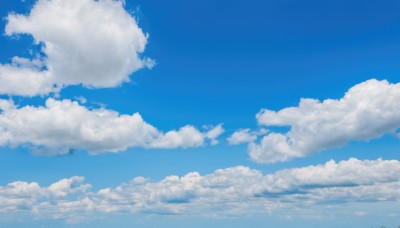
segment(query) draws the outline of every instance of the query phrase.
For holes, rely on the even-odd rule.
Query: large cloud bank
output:
[[[74,177],[56,182],[47,187],[40,186],[36,181],[31,183],[18,181],[0,187],[0,212],[11,213],[18,211],[31,211],[37,216],[52,216],[73,221],[84,219],[87,213],[139,213],[162,214],[206,214],[211,211],[221,213],[231,214],[262,213],[273,212],[279,209],[294,211],[298,208],[307,208],[307,210],[326,204],[345,204],[355,202],[373,202],[396,201],[400,200],[400,162],[396,160],[360,160],[353,158],[340,162],[330,161],[322,165],[311,166],[282,170],[272,174],[264,175],[259,171],[241,166],[218,170],[208,175],[203,176],[196,172],[189,173],[183,177],[169,176],[162,180],[157,182],[141,177],[136,177],[132,181],[120,185],[114,188],[106,188],[95,191],[90,191],[90,185],[83,182],[84,177]]]

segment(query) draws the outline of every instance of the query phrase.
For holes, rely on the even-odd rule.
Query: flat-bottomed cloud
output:
[[[267,127],[291,127],[287,133],[272,132],[262,137],[259,142],[254,140],[249,143],[249,153],[253,161],[261,163],[271,163],[290,160],[294,158],[304,157],[324,150],[343,146],[350,141],[361,140],[368,140],[380,137],[386,134],[394,134],[400,127],[400,83],[392,84],[385,80],[381,81],[372,79],[356,85],[347,91],[343,98],[339,99],[328,99],[321,101],[314,99],[301,99],[300,103],[298,107],[289,107],[276,112],[272,110],[262,109],[256,116],[259,125]],[[233,134],[231,138],[236,136],[247,132],[240,131]]]

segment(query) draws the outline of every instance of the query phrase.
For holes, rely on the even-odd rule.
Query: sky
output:
[[[252,0],[155,1],[151,0],[5,0],[0,3],[0,154],[0,227],[7,227],[256,227],[398,227],[400,223],[400,159],[399,155],[400,101],[400,2],[389,0],[382,1]]]

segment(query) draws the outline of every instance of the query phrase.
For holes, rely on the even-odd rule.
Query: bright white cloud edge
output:
[[[313,212],[319,214],[324,206],[329,207],[330,213],[334,213],[332,205],[349,205],[349,203],[384,202],[394,202],[400,200],[400,162],[396,160],[359,160],[355,158],[339,162],[331,161],[324,164],[299,168],[285,169],[272,174],[264,175],[259,171],[241,166],[217,170],[210,174],[201,176],[198,172],[191,172],[182,177],[174,176],[169,176],[160,181],[152,181],[143,177],[137,177],[114,188],[106,188],[95,191],[90,191],[91,185],[83,182],[85,178],[77,176],[58,181],[46,187],[42,186],[35,182],[30,183],[19,181],[0,186],[0,213],[15,213],[21,211],[31,212],[38,218],[47,218],[62,219],[72,222],[88,219],[93,214],[123,213],[172,214],[185,214],[205,216],[211,213],[215,214],[236,216],[255,213],[269,215],[281,210],[288,214],[303,211],[306,215]]]
[[[301,99],[300,103],[298,107],[290,107],[277,111],[262,109],[256,116],[259,125],[267,127],[288,127],[291,129],[285,133],[277,132],[270,132],[258,141],[253,139],[255,138],[254,134],[249,131],[239,131],[234,133],[229,139],[233,142],[243,142],[250,141],[248,149],[251,159],[259,163],[270,163],[286,161],[297,158],[308,156],[327,149],[340,147],[346,145],[348,142],[358,140],[368,140],[380,137],[386,134],[394,134],[400,127],[400,83],[392,84],[385,80],[380,81],[375,79],[372,79],[356,85],[348,90],[342,99],[328,99],[321,101],[314,99]]]
[[[20,34],[27,34],[32,36],[37,44],[42,46],[41,51],[44,56],[33,59],[14,57],[12,63],[0,65],[0,94],[27,96],[45,95],[59,92],[62,87],[81,84],[86,87],[93,88],[115,87],[129,80],[130,74],[144,67],[151,67],[155,64],[151,59],[141,57],[147,43],[148,36],[139,28],[136,20],[124,8],[124,1],[120,0],[38,0],[33,7],[28,15],[14,14],[8,14],[5,34],[10,36]]]
[[[213,145],[218,143],[217,137],[224,132],[221,124],[204,131],[199,130],[193,126],[187,125],[177,130],[172,130],[165,133],[144,121],[139,112],[132,115],[120,114],[115,111],[103,108],[97,109],[89,109],[75,101],[67,100],[56,100],[48,97],[45,106],[25,106],[20,108],[16,107],[12,100],[0,99],[0,146],[26,146],[30,148],[37,154],[49,155],[62,154],[67,154],[74,150],[86,150],[93,154],[125,151],[131,147],[156,148],[184,148],[205,146],[208,142]]]

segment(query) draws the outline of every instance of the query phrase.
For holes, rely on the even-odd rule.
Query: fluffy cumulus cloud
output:
[[[398,201],[400,197],[400,162],[396,160],[360,160],[353,158],[340,162],[330,161],[321,165],[312,166],[282,170],[272,174],[264,175],[259,171],[241,166],[218,170],[208,175],[203,176],[196,172],[189,173],[183,177],[169,176],[162,180],[157,182],[141,177],[136,177],[132,181],[120,185],[114,188],[106,188],[95,191],[89,191],[90,184],[83,184],[83,177],[74,177],[59,181],[47,187],[42,187],[38,183],[16,182],[0,187],[0,196],[1,212],[11,212],[19,210],[31,211],[38,216],[51,216],[55,218],[72,219],[92,213],[141,213],[164,214],[206,214],[211,211],[224,214],[269,213],[283,209],[287,212],[302,208],[310,211],[323,205],[356,203],[371,202]]]
[[[63,86],[83,84],[85,87],[94,88],[114,87],[129,80],[129,74],[145,67],[150,67],[154,64],[152,60],[141,57],[146,45],[148,36],[139,28],[136,20],[125,10],[123,1],[117,0],[38,0],[33,7],[28,15],[12,14],[8,15],[5,33],[10,36],[18,34],[24,34],[31,35],[37,44],[42,46],[41,50],[44,57],[33,60],[15,57],[11,64],[0,65],[0,93],[5,94],[27,96],[43,95],[53,92],[58,92]]]
[[[47,187],[41,187],[38,183],[34,182],[30,183],[20,181],[14,182],[4,186],[0,186],[0,206],[1,204],[0,212],[6,212],[24,210],[30,209],[34,212],[36,208],[44,203],[48,204],[51,203],[61,203],[60,199],[63,199],[74,194],[84,193],[92,186],[83,183],[84,178],[76,176],[68,179],[63,179],[56,182]]]
[[[267,126],[290,127],[289,131],[285,133],[272,132],[265,136],[258,142],[253,142],[249,144],[249,152],[252,159],[257,162],[262,163],[269,163],[289,160],[295,158],[302,157],[327,149],[343,146],[350,141],[357,140],[368,140],[376,138],[388,133],[394,133],[400,126],[400,83],[392,84],[384,80],[380,81],[373,79],[356,85],[347,91],[343,98],[337,100],[333,99],[329,99],[322,101],[314,99],[301,99],[299,106],[286,108],[276,112],[271,110],[263,109],[257,115],[257,120],[260,125]]]
[[[12,100],[8,100],[0,99],[0,145],[13,147],[22,145],[30,147],[33,151],[39,154],[66,154],[70,152],[74,149],[81,149],[86,150],[92,153],[115,152],[123,151],[130,147],[159,148],[182,148],[203,146],[208,140],[212,144],[219,135],[213,132],[221,130],[221,124],[203,133],[194,127],[189,125],[183,127],[178,130],[172,130],[164,133],[144,121],[138,112],[132,115],[126,115],[120,114],[114,111],[102,108],[98,109],[89,109],[79,104],[75,101],[67,100],[56,100],[50,97],[46,102],[45,106],[25,106],[21,108],[16,107]]]

